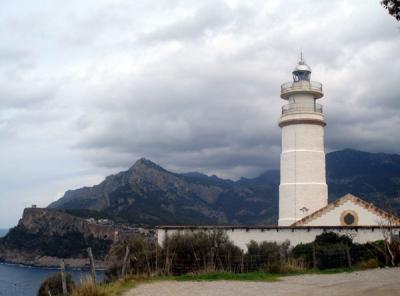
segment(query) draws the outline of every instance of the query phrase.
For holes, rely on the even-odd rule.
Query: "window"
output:
[[[346,225],[353,225],[355,221],[355,217],[350,213],[347,213],[344,217],[344,221]]]
[[[358,224],[358,216],[356,212],[352,210],[346,210],[342,212],[340,216],[340,224],[343,226],[357,226]]]

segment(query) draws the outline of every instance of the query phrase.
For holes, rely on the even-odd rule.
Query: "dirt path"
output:
[[[318,295],[327,296],[339,295],[348,296],[379,296],[400,295],[400,268],[393,268],[389,269],[378,269],[349,273],[343,273],[327,275],[305,275],[299,276],[283,277],[281,281],[275,282],[248,282],[226,281],[202,282],[181,282],[171,281],[157,282],[149,284],[143,284],[123,295],[125,296],[157,296],[161,295],[170,296],[229,296],[233,295],[238,296],[244,295],[249,296],[269,295],[278,296],[286,296],[301,295],[314,296]]]

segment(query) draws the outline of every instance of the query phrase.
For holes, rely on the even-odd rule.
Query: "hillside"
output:
[[[100,223],[93,219],[84,219],[74,216],[63,211],[50,209],[26,208],[17,226],[11,229],[6,236],[0,239],[0,261],[4,261],[12,263],[33,265],[40,266],[59,266],[59,258],[67,258],[66,265],[73,267],[83,267],[88,265],[87,251],[87,247],[92,247],[94,257],[97,261],[97,266],[104,266],[103,261],[111,244],[116,240],[121,240],[138,235],[151,239],[152,235],[149,231],[126,227],[119,227],[110,222],[106,223]]]
[[[67,191],[63,197],[49,206],[49,208],[66,209],[78,216],[104,215],[115,221],[149,225],[166,224],[275,224],[278,216],[278,199],[279,171],[268,171],[255,178],[249,179],[245,178],[235,181],[221,179],[215,176],[209,176],[196,172],[181,174],[170,172],[147,159],[140,159],[128,170],[108,177],[101,183],[96,186]],[[395,210],[400,211],[400,155],[364,152],[348,149],[327,154],[326,160],[330,202],[350,192],[382,207],[388,208],[388,201]]]
[[[349,192],[386,209],[393,207],[399,214],[400,208],[400,155],[379,153],[370,153],[347,149],[346,150],[338,151],[327,154],[326,160],[327,170],[327,176],[329,192],[329,198],[331,201]]]

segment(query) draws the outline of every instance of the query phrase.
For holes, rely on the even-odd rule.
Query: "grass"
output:
[[[126,279],[121,279],[117,281],[100,285],[98,288],[101,292],[108,296],[118,296],[127,291],[133,288],[134,288],[137,283],[137,281],[133,279],[125,278]]]

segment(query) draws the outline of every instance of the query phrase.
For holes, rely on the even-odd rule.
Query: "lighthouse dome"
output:
[[[301,60],[296,66],[293,71],[293,73],[300,71],[310,72],[311,74],[311,68],[306,64],[304,60]]]

